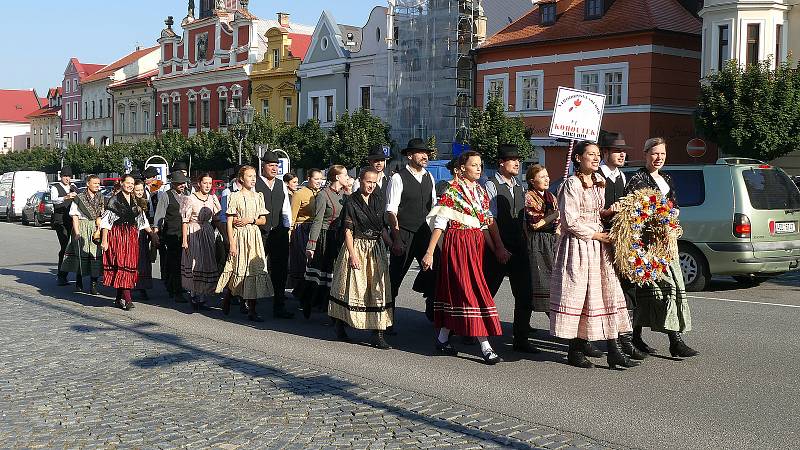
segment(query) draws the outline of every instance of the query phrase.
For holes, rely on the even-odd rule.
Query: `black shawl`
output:
[[[360,192],[350,196],[344,207],[343,215],[343,225],[345,229],[350,229],[355,238],[370,239],[379,239],[385,226],[383,200],[383,198],[377,190],[369,196],[368,204],[364,199]]]
[[[133,194],[130,195],[130,201],[126,200],[123,193],[119,192],[110,199],[107,208],[120,218],[114,223],[129,224],[135,224],[138,216],[141,212],[141,210],[136,204]]]
[[[645,188],[648,188],[660,191],[660,189],[654,178],[649,173],[646,168],[642,167],[636,172],[630,178],[624,192],[626,195]],[[670,175],[662,171],[658,172],[668,185],[670,190],[666,197],[677,207],[676,192],[673,181]]]

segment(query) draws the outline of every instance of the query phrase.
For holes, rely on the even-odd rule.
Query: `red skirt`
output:
[[[116,224],[108,232],[108,250],[103,253],[104,285],[119,289],[133,289],[138,281],[139,239],[139,232],[135,224]]]
[[[461,230],[448,228],[445,234],[442,251],[441,265],[437,281],[436,300],[434,304],[434,324],[436,328],[445,327],[462,336],[497,336],[502,335],[498,312],[483,273],[484,233],[478,229]]]

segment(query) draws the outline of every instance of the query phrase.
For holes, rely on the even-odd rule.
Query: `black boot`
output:
[[[512,349],[518,352],[531,354],[535,354],[540,353],[540,350],[529,342],[527,338],[522,339],[515,337],[512,345]]]
[[[384,334],[383,330],[375,330],[373,336],[372,341],[372,345],[377,348],[382,350],[391,349],[392,347],[385,341]]]
[[[643,341],[641,335],[642,331],[642,327],[634,327],[632,339],[632,345],[641,351],[648,354],[656,354],[657,350],[649,346]]]
[[[84,288],[83,281],[82,277],[76,275],[76,279],[74,291],[77,292],[83,292]]]
[[[256,301],[257,300],[253,299],[246,300],[248,311],[248,320],[255,322],[263,322],[263,319],[257,314],[256,309]]]
[[[584,342],[586,342],[578,338],[569,340],[568,363],[573,366],[586,369],[594,367],[594,366],[585,356],[583,352]]]
[[[684,343],[682,339],[681,333],[673,331],[667,333],[670,341],[670,345],[669,349],[670,353],[673,357],[690,357],[694,356],[699,355],[699,352],[693,349]]]
[[[97,295],[99,291],[98,290],[98,282],[96,278],[92,278],[91,281],[90,293],[93,295]]]
[[[69,283],[67,279],[67,272],[63,272],[59,271],[58,274],[57,280],[57,285],[60,286],[67,286]]]
[[[643,360],[649,355],[641,351],[632,345],[632,333],[625,333],[619,335],[619,340],[620,346],[623,352],[635,360]]]
[[[276,297],[273,300],[273,317],[279,319],[290,319],[294,318],[294,313],[286,310],[285,307],[285,299]]]
[[[584,355],[589,357],[598,358],[603,356],[603,352],[596,347],[589,341],[583,339],[579,339],[581,346],[581,350]]]
[[[223,299],[222,306],[222,310],[223,314],[227,316],[230,312],[231,300],[231,295],[229,291],[224,297]]]
[[[345,325],[343,321],[335,319],[332,319],[336,322],[334,326],[336,337],[339,341],[346,342],[351,342],[350,338],[346,333],[344,326]]]
[[[607,361],[610,368],[615,369],[617,365],[627,368],[638,366],[640,362],[631,360],[627,355],[623,353],[621,348],[617,339],[607,339],[608,349]]]

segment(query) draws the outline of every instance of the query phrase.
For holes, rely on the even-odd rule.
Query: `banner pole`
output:
[[[571,156],[574,148],[575,142],[575,141],[571,139],[570,142],[566,158],[566,162],[563,179],[566,180],[569,176],[569,171],[571,163]]]

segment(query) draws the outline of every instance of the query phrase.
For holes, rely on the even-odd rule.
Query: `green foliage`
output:
[[[377,117],[371,115],[368,110],[361,109],[351,114],[345,113],[338,117],[330,134],[330,144],[328,150],[328,158],[332,164],[340,164],[350,168],[358,167],[363,164],[370,148],[375,145],[385,145],[391,143],[390,126]]]
[[[55,149],[36,148],[29,151],[24,151],[10,152],[0,156],[0,173],[10,172],[22,170],[29,170],[44,171],[53,173],[58,169],[60,161],[60,155]]]
[[[327,151],[329,144],[329,137],[325,130],[322,129],[318,120],[310,120],[299,126],[287,127],[278,137],[278,146],[288,153],[293,163],[293,168],[300,167],[307,169],[314,168],[324,168],[328,162]]]
[[[732,155],[769,161],[800,148],[800,72],[792,69],[790,61],[783,63],[773,70],[770,60],[742,67],[732,59],[722,70],[707,76],[702,85],[695,120],[697,126],[706,137],[720,146],[723,152]]]
[[[494,164],[496,161],[498,144],[516,144],[519,148],[519,152],[523,159],[528,157],[533,151],[533,147],[530,142],[531,132],[525,125],[520,117],[507,117],[503,101],[493,97],[488,103],[485,110],[474,108],[471,113],[469,143],[472,149],[481,153],[483,157],[484,163]]]

